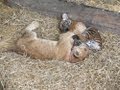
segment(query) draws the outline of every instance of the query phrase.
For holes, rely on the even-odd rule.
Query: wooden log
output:
[[[25,7],[38,12],[49,16],[55,16],[60,17],[61,14],[65,12],[67,12],[69,14],[72,19],[81,20],[87,25],[90,26],[95,26],[97,28],[102,31],[109,31],[115,33],[120,34],[120,13],[107,11],[108,10],[104,10],[97,8],[95,8],[83,5],[77,5],[74,3],[69,3],[64,0],[6,0],[6,4],[8,4],[10,6],[14,6]]]

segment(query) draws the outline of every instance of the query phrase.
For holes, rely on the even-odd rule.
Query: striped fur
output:
[[[84,23],[73,20],[70,19],[67,15],[68,14],[62,14],[65,15],[65,20],[63,17],[60,24],[61,28],[60,26],[60,31],[63,33],[68,32],[66,31],[74,32],[74,34],[78,35],[81,41],[86,42],[89,46],[91,49],[91,46],[95,46],[95,48],[97,44],[100,48],[95,50],[101,50],[102,46],[102,39],[99,32],[96,28],[92,27],[89,27],[87,28]]]
[[[93,40],[97,42],[100,46],[101,48],[102,46],[102,39],[99,32],[96,28],[92,27],[90,27],[86,29],[82,34],[84,37],[85,35],[86,41],[91,40]]]

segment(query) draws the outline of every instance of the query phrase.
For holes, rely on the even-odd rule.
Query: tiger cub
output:
[[[78,35],[81,41],[85,43],[90,47],[88,48],[94,51],[101,50],[102,48],[102,40],[99,32],[96,28],[92,27],[88,27],[88,28],[85,26],[86,25],[81,22],[78,22],[74,20],[70,19],[66,13],[62,14],[62,19],[59,26],[61,32],[64,33],[68,31],[73,32],[77,35]]]

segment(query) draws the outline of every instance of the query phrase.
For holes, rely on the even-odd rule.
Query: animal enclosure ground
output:
[[[120,0],[65,0],[68,2],[73,2],[77,4],[82,4],[80,3],[90,6],[100,8],[112,11],[120,12]]]
[[[26,57],[26,55],[22,56],[13,52],[1,52],[0,55],[0,80],[4,86],[5,90],[77,90],[105,90],[103,89],[110,90],[119,90],[120,88],[120,37],[119,35],[110,33],[108,32],[101,32],[102,37],[103,41],[103,47],[102,51],[92,54],[88,58],[83,61],[76,63],[69,63],[64,61],[52,60],[48,61],[44,61],[32,59],[30,57]],[[15,40],[11,39],[15,34],[16,32],[21,30],[22,29],[32,21],[35,20],[39,21],[40,25],[40,28],[35,32],[38,32],[38,36],[46,39],[57,40],[59,36],[58,23],[60,21],[55,18],[53,18],[47,17],[32,11],[23,9],[16,9],[10,8],[0,3],[0,34],[1,38],[0,42],[5,41],[6,43],[4,44],[4,49],[8,47],[14,46],[14,41]],[[3,50],[3,46],[0,45],[0,49]]]

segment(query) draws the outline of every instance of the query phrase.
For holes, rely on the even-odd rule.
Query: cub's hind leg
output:
[[[23,38],[27,38],[31,39],[29,38],[33,39],[37,39],[37,35],[36,32],[32,31],[38,28],[39,27],[39,23],[37,21],[33,21],[32,23],[28,25],[25,29],[25,34],[24,32]]]
[[[16,50],[21,52],[21,50],[25,52],[27,47],[30,45],[31,45],[31,43],[37,39],[37,35],[36,32],[32,31],[38,28],[39,27],[39,23],[35,21],[34,21],[30,24],[24,29],[23,34],[18,40],[16,44],[18,50]]]

